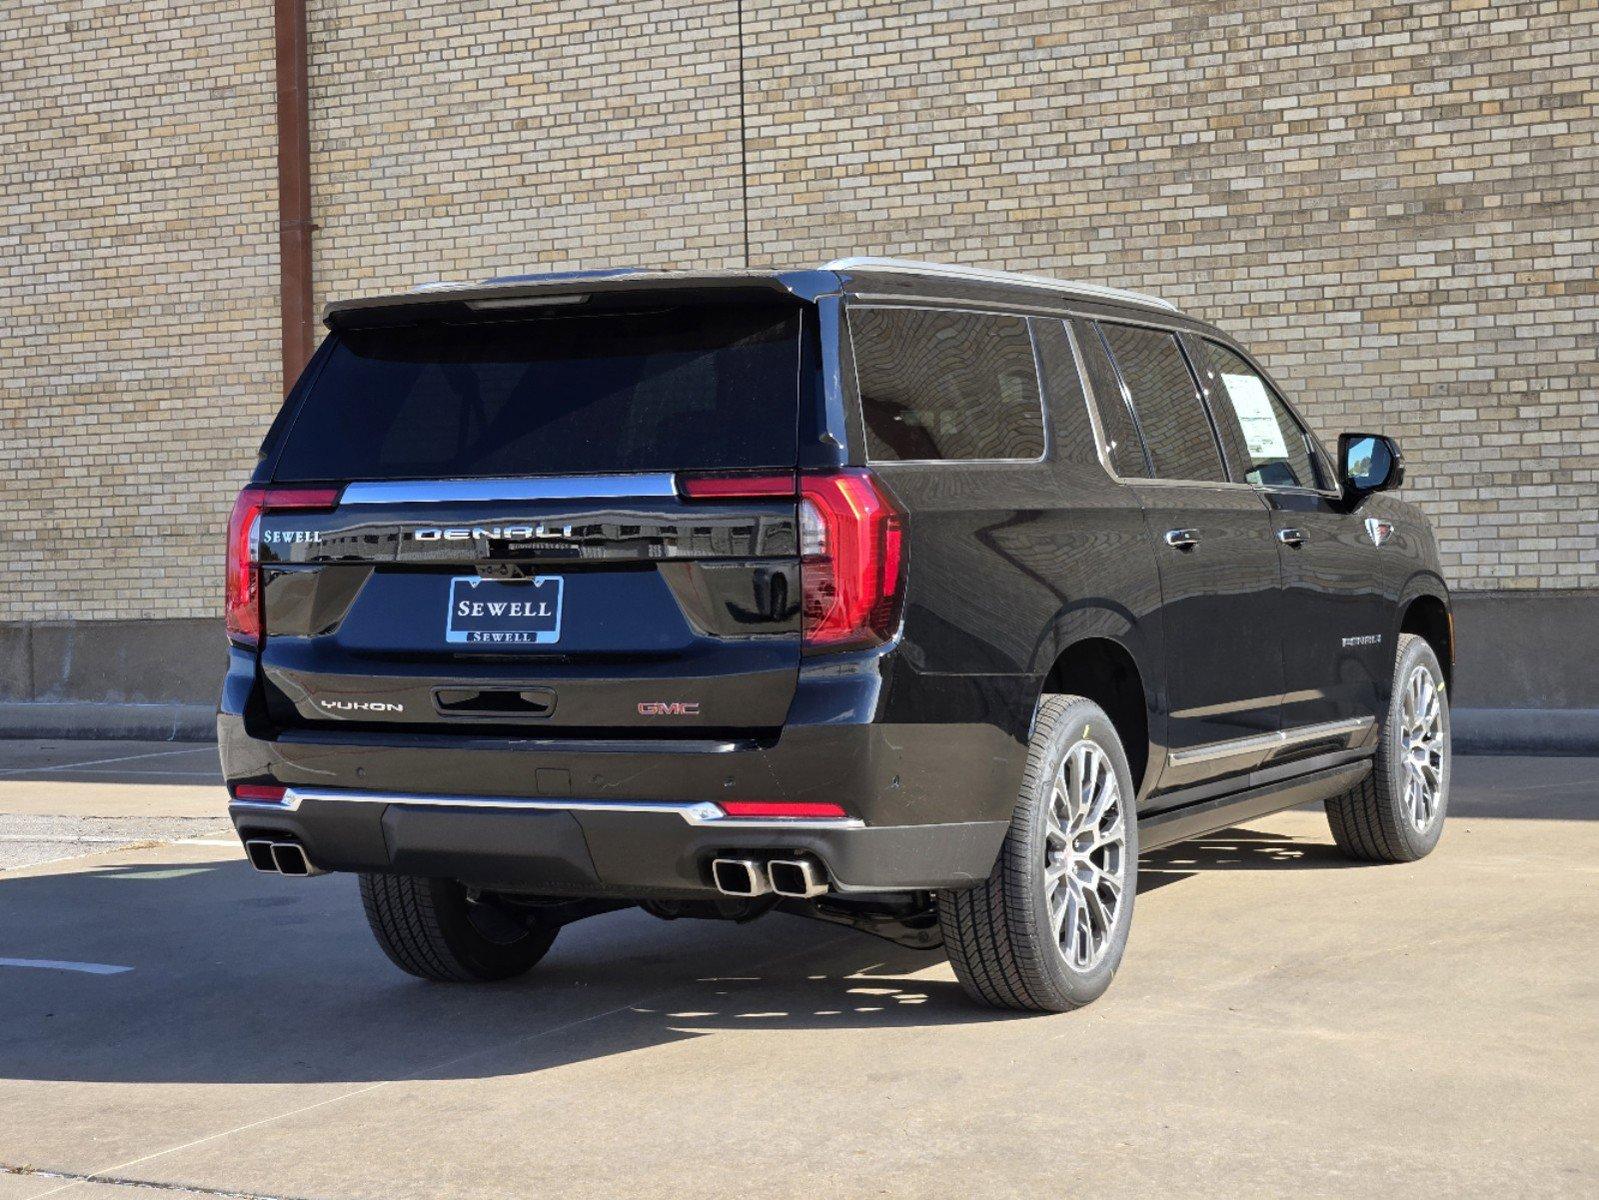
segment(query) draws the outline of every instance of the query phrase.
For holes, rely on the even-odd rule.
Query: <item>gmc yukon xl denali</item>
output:
[[[1304,802],[1324,802],[1336,844],[1358,860],[1415,860],[1438,841],[1449,798],[1450,608],[1433,538],[1421,514],[1389,493],[1404,475],[1398,448],[1380,434],[1346,433],[1329,456],[1268,373],[1229,335],[1155,298],[1089,284],[895,260],[851,259],[798,271],[604,272],[512,277],[333,304],[327,337],[273,423],[229,527],[226,613],[231,652],[217,721],[232,818],[254,867],[289,876],[354,871],[376,940],[400,968],[430,980],[503,980],[531,969],[566,924],[626,906],[663,916],[745,920],[776,910],[843,924],[946,955],[973,998],[996,1007],[1066,1010],[1098,997],[1120,964],[1133,910],[1140,853]]]

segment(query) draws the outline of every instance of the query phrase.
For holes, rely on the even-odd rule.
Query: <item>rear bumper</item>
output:
[[[1004,688],[983,677],[916,677],[899,685],[917,720],[893,721],[878,661],[846,655],[805,669],[786,723],[772,738],[561,738],[554,729],[515,736],[265,728],[256,699],[253,659],[234,649],[216,726],[227,783],[283,785],[303,796],[293,808],[234,804],[231,815],[241,832],[289,836],[301,842],[318,868],[444,876],[542,894],[637,896],[703,893],[710,889],[708,861],[723,851],[809,852],[821,860],[840,889],[873,891],[964,886],[988,876],[1011,817],[1023,767],[1030,705],[1024,688]],[[849,820],[824,824],[690,819],[722,800],[824,801],[841,806]]]
[[[298,840],[317,869],[448,876],[485,888],[544,895],[655,897],[698,895],[713,891],[709,867],[713,858],[739,852],[783,856],[804,852],[821,860],[836,891],[862,892],[966,886],[987,876],[1009,824],[1000,820],[868,827],[858,818],[748,820],[727,818],[709,802],[525,798],[307,788],[289,790],[282,803],[234,800],[229,811],[240,836]]]

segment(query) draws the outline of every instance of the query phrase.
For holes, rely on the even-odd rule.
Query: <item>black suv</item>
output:
[[[604,272],[514,277],[333,304],[326,339],[273,424],[230,525],[226,622],[232,645],[218,723],[232,818],[257,869],[291,875],[354,871],[380,946],[402,969],[432,980],[503,980],[533,967],[565,923],[628,905],[662,916],[745,920],[776,908],[945,952],[972,997],[996,1006],[1060,1011],[1092,1000],[1110,983],[1128,935],[1141,852],[1305,802],[1324,801],[1338,846],[1360,860],[1415,860],[1436,844],[1448,802],[1452,621],[1432,535],[1419,512],[1383,492],[1402,481],[1400,453],[1384,436],[1346,433],[1330,459],[1266,372],[1227,334],[1149,296],[1046,278],[881,259],[850,259],[803,271]]]

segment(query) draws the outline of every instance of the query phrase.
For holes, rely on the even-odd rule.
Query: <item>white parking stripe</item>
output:
[[[10,967],[57,970],[99,975],[111,975],[129,972],[134,969],[129,966],[55,960],[46,960],[0,957],[0,967]]]
[[[47,766],[17,767],[0,769],[0,775],[9,775],[39,772],[72,770],[81,767],[146,759],[157,757],[192,754],[208,751],[216,754],[215,747],[200,745],[182,749],[57,764]]]

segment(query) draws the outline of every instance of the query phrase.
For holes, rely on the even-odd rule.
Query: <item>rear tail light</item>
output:
[[[805,648],[826,650],[870,647],[892,639],[900,622],[904,575],[903,516],[879,482],[865,469],[846,469],[834,472],[803,473],[797,478],[802,592],[802,635]],[[679,477],[678,488],[686,499],[702,501],[774,499],[796,496],[795,476],[787,474],[687,474]]]
[[[232,509],[228,530],[225,590],[225,626],[230,639],[245,646],[259,646],[261,639],[261,603],[259,581],[259,522],[263,513],[272,510],[307,509],[331,509],[336,507],[341,490],[336,488],[264,487],[252,484],[241,491]]]
[[[796,494],[795,478],[792,473],[782,474],[684,474],[679,477],[678,486],[685,498],[699,500],[734,499],[791,498]]]
[[[893,637],[900,623],[904,577],[903,516],[874,477],[866,470],[853,469],[832,473],[801,476],[800,517],[803,640],[806,648],[837,649],[875,646]]]

